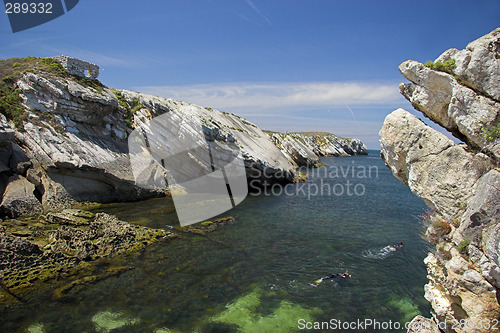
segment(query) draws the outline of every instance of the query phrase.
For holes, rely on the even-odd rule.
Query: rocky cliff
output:
[[[432,211],[425,220],[428,224],[426,234],[435,249],[424,259],[427,266],[429,283],[425,286],[425,296],[432,306],[432,316],[443,332],[497,332],[500,315],[499,295],[500,281],[500,171],[499,167],[500,143],[500,28],[469,44],[465,50],[449,49],[433,62],[422,64],[415,61],[406,61],[400,65],[399,70],[411,83],[400,84],[400,91],[417,109],[465,143],[456,144],[405,110],[399,109],[387,116],[380,132],[381,156],[394,175],[417,195],[425,201]]]
[[[165,194],[163,189],[147,189],[136,186],[130,164],[127,138],[134,128],[148,131],[148,120],[168,112],[179,118],[196,119],[201,125],[207,142],[215,141],[222,147],[239,150],[244,160],[247,177],[254,179],[265,175],[269,182],[289,182],[295,180],[297,164],[302,165],[301,159],[319,160],[315,153],[321,156],[349,154],[353,149],[364,148],[359,141],[337,138],[331,135],[322,139],[318,137],[306,137],[290,141],[304,149],[292,154],[280,144],[280,149],[255,125],[236,115],[175,100],[123,90],[110,89],[95,79],[71,74],[56,59],[28,57],[24,59],[9,59],[0,61],[0,67],[2,96],[0,100],[0,216],[12,216],[70,207],[75,201],[109,202],[114,201],[132,201]],[[179,135],[194,131],[188,121],[180,129]],[[210,161],[200,160],[204,168],[210,169]]]
[[[321,165],[319,157],[324,156],[340,156],[367,155],[368,151],[365,145],[359,139],[341,138],[331,133],[313,132],[285,133],[272,132],[267,131],[270,138],[283,154],[291,159],[300,167],[316,167]]]

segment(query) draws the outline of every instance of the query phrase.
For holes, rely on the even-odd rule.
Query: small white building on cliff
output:
[[[68,71],[68,73],[86,78],[95,79],[99,76],[99,66],[95,64],[86,61],[71,57],[62,55],[51,58],[60,62],[63,67]]]

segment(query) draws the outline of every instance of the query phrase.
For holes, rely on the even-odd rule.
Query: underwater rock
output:
[[[92,321],[95,326],[97,331],[101,333],[106,333],[118,328],[121,328],[125,326],[131,326],[140,323],[140,319],[127,316],[124,313],[120,312],[103,311],[96,314],[92,317]]]
[[[39,323],[31,325],[26,329],[26,331],[28,333],[45,333],[45,330],[43,325]]]
[[[281,332],[286,333],[297,329],[299,319],[303,319],[307,322],[313,321],[313,315],[321,313],[318,308],[308,309],[286,300],[282,300],[277,308],[267,315],[258,312],[257,309],[261,303],[260,299],[263,295],[263,291],[257,287],[252,291],[227,305],[225,310],[210,318],[209,322],[223,323],[237,326],[239,332],[249,333],[258,332]]]
[[[210,220],[192,225],[181,227],[174,228],[179,231],[186,232],[203,235],[216,230],[224,226],[232,224],[237,221],[236,217],[230,216],[221,218]]]

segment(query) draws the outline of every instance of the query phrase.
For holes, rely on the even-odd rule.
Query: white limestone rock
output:
[[[500,139],[491,142],[486,139],[485,132],[500,116],[500,103],[479,94],[471,89],[460,84],[452,75],[430,69],[415,61],[407,61],[398,66],[401,74],[413,83],[400,84],[400,91],[412,104],[415,108],[434,121],[449,130],[459,138],[471,144],[475,147],[487,150],[496,156],[500,158]]]
[[[458,50],[453,48],[446,51],[435,60],[443,62],[454,58],[456,66],[452,71],[455,76],[459,78],[460,82],[485,95],[500,102],[500,28],[497,28],[488,34],[477,39],[477,40],[470,42],[464,50]]]
[[[431,209],[438,211],[444,216],[450,218],[459,212],[461,204],[467,201],[477,181],[492,165],[488,157],[481,153],[477,154],[469,153],[461,145],[456,145],[444,135],[424,124],[421,120],[402,109],[398,109],[387,116],[380,132],[381,155],[387,165],[395,176],[412,190],[412,192],[424,200]]]
[[[298,138],[293,135],[289,135],[281,133],[270,133],[270,138],[274,143],[281,151],[281,152],[291,160],[295,162],[298,167],[315,167],[321,164],[319,157],[312,151],[308,145],[306,145],[305,141]]]
[[[0,114],[0,145],[5,144],[3,143],[8,143],[14,139],[15,133],[14,129],[12,128],[3,114]]]
[[[445,332],[476,332],[477,330],[459,327],[453,330],[451,324],[464,319],[468,322],[483,322],[500,317],[500,306],[497,295],[500,279],[500,209],[498,205],[500,198],[500,173],[497,167],[500,156],[500,138],[486,139],[487,130],[498,128],[500,107],[499,98],[500,57],[499,29],[469,44],[466,50],[451,49],[442,54],[436,61],[455,59],[456,65],[451,74],[432,70],[415,61],[405,61],[399,68],[401,72],[411,83],[400,85],[400,91],[416,109],[451,132],[467,144],[457,145],[404,110],[399,109],[388,115],[380,132],[382,157],[394,175],[426,202],[435,213],[433,220],[448,225],[451,231],[435,240],[436,255],[430,253],[424,261],[427,267],[429,283],[425,287],[425,297],[431,303],[434,318],[441,324],[448,323]],[[484,328],[480,332],[492,332],[497,330]],[[432,223],[428,231],[436,227]]]

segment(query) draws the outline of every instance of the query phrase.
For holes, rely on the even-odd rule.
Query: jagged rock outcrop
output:
[[[415,61],[406,61],[399,66],[400,73],[412,83],[400,84],[400,91],[412,104],[419,111],[454,134],[458,138],[464,141],[476,149],[481,148],[484,152],[494,155],[497,160],[500,156],[500,144],[495,140],[491,141],[487,140],[486,132],[497,127],[500,120],[500,41],[500,29],[496,29],[491,33],[469,44],[466,50],[460,51],[452,48],[436,59],[436,62],[455,59],[457,67],[450,69],[450,73],[433,70]]]
[[[300,167],[315,167],[321,165],[319,157],[324,156],[341,156],[364,155],[369,154],[366,147],[359,139],[342,138],[330,133],[284,133],[268,132],[271,139],[281,151],[285,155],[291,159]]]
[[[89,220],[87,229],[80,229],[71,227],[63,226],[51,233],[50,238],[50,251],[68,254],[81,260],[93,260],[100,257],[107,257],[126,249],[136,246],[140,246],[142,242],[149,243],[158,238],[165,237],[171,234],[170,232],[156,229],[152,229],[130,224],[119,220],[115,217],[103,213],[99,213],[93,218]],[[74,226],[80,223],[77,216],[76,222],[72,223]]]
[[[137,128],[145,129],[147,121],[166,112],[171,112],[185,118],[197,119],[197,122],[184,121],[182,130],[191,133],[197,130],[194,123],[200,122],[206,142],[217,142],[220,147],[226,149],[228,153],[223,155],[223,150],[219,149],[218,159],[223,162],[230,162],[233,158],[232,152],[236,150],[240,152],[244,162],[248,179],[254,179],[266,176],[269,182],[288,182],[293,180],[296,166],[285,156],[279,150],[257,126],[236,115],[188,103],[160,97],[124,90],[120,92],[126,101],[138,100],[144,107],[135,112],[133,120]],[[206,168],[210,168],[210,162],[200,156],[199,160]],[[176,137],[171,139],[175,141]]]
[[[456,144],[405,110],[399,109],[387,116],[380,132],[381,156],[394,175],[427,203],[434,213],[428,217],[429,226],[426,233],[436,249],[425,258],[429,282],[425,288],[425,297],[432,304],[434,318],[443,332],[493,332],[493,319],[500,320],[499,290],[500,282],[500,173],[498,166],[500,139],[497,133],[499,124],[500,69],[500,28],[488,34],[469,44],[466,50],[460,51],[453,49],[447,51],[435,61],[455,60],[456,66],[449,73],[439,72],[414,61],[408,61],[401,64],[400,71],[411,83],[400,85],[401,93],[412,103],[415,108],[463,140],[467,144]],[[489,323],[490,327],[477,327],[478,323]],[[461,321],[470,325],[460,325]]]
[[[500,52],[500,27],[490,33],[468,44],[465,50],[458,50],[454,48],[447,50],[435,60],[443,62],[451,59],[455,60],[456,67],[452,69],[452,74],[463,84],[497,101],[500,101],[500,91],[498,87],[500,86],[500,65],[498,61]]]
[[[380,132],[382,157],[395,176],[412,190],[415,194],[423,199],[431,209],[438,211],[445,217],[449,219],[456,215],[467,201],[479,178],[494,165],[486,154],[468,152],[464,146],[456,145],[444,135],[426,125],[419,119],[403,109],[398,109],[386,117],[383,128]]]
[[[298,167],[316,167],[321,165],[320,157],[314,153],[309,145],[307,145],[304,141],[293,135],[286,134],[280,133],[269,132],[270,139],[271,139],[281,152],[295,162]]]

